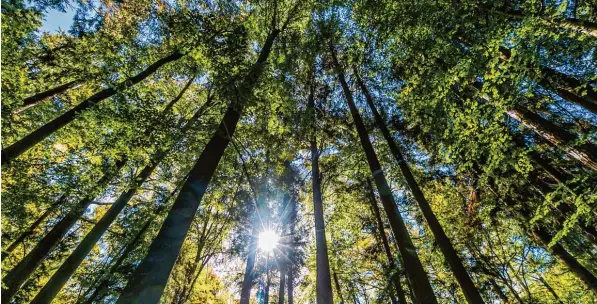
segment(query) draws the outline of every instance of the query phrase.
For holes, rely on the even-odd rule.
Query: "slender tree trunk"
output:
[[[333,303],[333,295],[331,283],[331,278],[325,230],[324,214],[322,197],[321,180],[319,168],[319,153],[317,145],[314,127],[313,128],[313,134],[310,142],[312,163],[312,184],[315,226],[316,246],[316,295],[318,304],[324,304]],[[315,121],[314,96],[314,85],[313,81],[310,86],[309,100],[308,105],[309,109],[313,114],[313,121]],[[313,122],[312,126],[316,125]]]
[[[385,231],[383,223],[377,202],[373,191],[373,187],[370,181],[367,180],[369,194],[373,212],[375,217],[380,238],[381,238],[382,242],[388,262],[388,267],[390,271],[391,275],[391,279],[395,289],[400,304],[407,304],[404,290],[401,284],[399,275],[397,269],[389,244]]]
[[[291,268],[289,268],[287,274],[288,278],[287,279],[287,291],[288,295],[287,296],[288,300],[288,304],[294,304],[293,299],[293,272]]]
[[[196,77],[197,76],[191,76],[188,81],[183,88],[175,98],[168,104],[166,106],[162,112],[162,113],[166,114],[170,112],[175,104],[182,99],[183,96],[194,81]],[[206,100],[206,105],[207,103],[211,104],[210,100],[209,98],[207,102]],[[204,108],[203,104],[201,108]]]
[[[532,234],[546,250],[550,251],[553,255],[558,257],[563,263],[567,265],[570,270],[580,279],[595,293],[597,293],[597,277],[593,274],[585,267],[561,245],[557,243],[550,247],[548,245],[551,241],[551,236],[545,229],[538,227],[540,228],[535,228],[532,232]]]
[[[126,80],[113,88],[111,87],[103,90],[95,94],[60,116],[49,122],[13,144],[5,148],[1,151],[2,157],[2,165],[8,164],[14,159],[50,135],[75,119],[81,113],[94,106],[98,103],[116,94],[121,90],[125,88],[130,87],[140,82],[152,74],[160,67],[170,62],[177,60],[183,56],[181,52],[176,52],[155,62],[138,74]]]
[[[597,115],[597,90],[588,83],[584,83],[575,77],[564,74],[550,68],[544,66],[540,66],[541,74],[544,76],[536,79],[537,83],[546,88],[553,88],[558,95],[564,99],[576,104]],[[512,54],[509,48],[500,47],[501,56],[499,57],[506,61],[510,60]]]
[[[254,277],[254,267],[256,258],[258,230],[258,220],[254,220],[250,241],[249,251],[247,257],[244,276],[241,291],[240,304],[249,304],[250,300],[250,295]],[[258,218],[258,216],[255,217]]]
[[[509,300],[505,293],[503,292],[501,288],[494,279],[489,279],[489,281],[492,287],[503,303],[509,303]]]
[[[588,168],[592,169],[597,171],[597,146],[591,143],[585,143],[580,145],[570,146],[579,138],[574,134],[570,133],[535,113],[521,107],[517,107],[507,112],[508,115],[526,126],[532,129],[543,138],[555,146],[566,151],[569,156],[576,159]]]
[[[72,227],[81,217],[87,208],[93,201],[93,197],[86,197],[70,210],[70,212],[56,224],[48,234],[38,242],[34,249],[13,268],[6,275],[3,280],[5,288],[2,293],[2,300],[7,302],[13,297],[24,282],[28,279],[38,266],[46,257],[50,252],[60,241]],[[99,188],[104,189],[115,174],[112,172],[118,172],[123,167],[125,162],[121,160],[117,162],[116,166],[112,171],[105,174],[97,183]]]
[[[336,289],[337,292],[340,299],[340,304],[344,304],[345,303],[343,298],[342,293],[340,286],[338,277],[336,272],[334,270],[333,276]]]
[[[366,101],[374,116],[377,127],[381,130],[397,162],[405,180],[420,208],[434,236],[439,247],[464,293],[465,297],[469,303],[484,303],[482,298],[474,283],[468,274],[451,242],[447,236],[415,179],[403,155],[394,139],[390,133],[383,119],[375,107],[373,100],[365,84],[354,69],[355,75],[365,97]]]
[[[597,293],[597,277],[589,270],[585,267],[559,243],[556,243],[552,246],[548,246],[552,239],[551,235],[545,228],[538,226],[529,230],[529,233],[532,238],[546,250],[550,252],[555,256],[559,258],[569,269],[573,273],[591,289],[595,293]],[[514,208],[513,212],[515,212],[521,216],[523,227],[528,227],[527,223],[531,221],[532,217],[531,211],[526,206],[522,206],[522,208],[515,208],[516,204],[511,197],[507,196],[502,198],[506,206]],[[494,193],[496,193],[495,186],[490,185]]]
[[[63,195],[54,203],[33,223],[31,225],[28,229],[20,234],[18,238],[9,245],[5,252],[2,253],[2,261],[6,258],[28,237],[33,234],[42,222],[49,216],[61,205],[66,201],[67,197],[66,195]]]
[[[165,153],[157,153],[160,154],[135,177],[134,183],[130,189],[122,193],[109,209],[69,256],[36,296],[31,303],[37,304],[44,303],[51,303],[52,301],[83,261],[99,240],[118,216],[131,199],[136,193],[138,188],[146,181],[165,155]]]
[[[565,303],[559,298],[559,297],[555,291],[547,281],[541,276],[540,275],[538,279],[550,293],[558,303],[563,304]]]
[[[295,236],[296,228],[295,230],[296,222],[296,209],[295,204],[296,200],[293,199],[292,208],[293,208],[290,214],[289,223],[289,227],[290,235],[292,239],[292,243],[289,247],[287,253],[288,251],[288,256],[290,261],[294,261],[294,249],[296,237]],[[293,295],[294,281],[294,265],[291,263],[289,263],[286,268],[287,278],[287,283],[286,281],[287,288],[287,292],[288,304],[294,304],[293,299],[294,299]]]
[[[87,304],[98,303],[103,297],[104,292],[110,287],[110,276],[114,274],[121,266],[125,260],[138,246],[143,236],[150,226],[162,212],[164,210],[163,205],[156,209],[153,216],[144,223],[141,229],[137,232],[133,238],[124,249],[114,264],[110,268],[106,276],[98,285],[95,289],[93,293],[85,302]],[[178,189],[177,186],[170,194],[167,199],[164,200],[164,204],[175,194]]]
[[[278,304],[284,304],[285,290],[285,286],[286,274],[283,268],[280,271],[280,282],[279,291]]]
[[[547,19],[546,17],[536,16],[532,16],[526,15],[519,11],[509,10],[511,11],[500,11],[498,10],[493,12],[506,17],[515,19],[536,18],[542,23],[547,26],[570,30],[573,31],[577,31],[590,36],[597,37],[597,24],[592,22],[569,18],[561,20],[553,19]]]
[[[416,297],[414,303],[437,303],[434,293],[426,273],[422,265],[411,239],[406,226],[398,210],[391,191],[384,174],[378,159],[372,146],[364,124],[356,107],[350,90],[344,76],[344,72],[337,59],[334,47],[330,45],[333,58],[337,73],[339,79],[352,116],[372,174],[380,195],[380,197],[398,244],[399,250],[404,261],[405,270]]]
[[[49,303],[57,295],[60,290],[111,224],[133,196],[136,192],[137,188],[149,177],[157,165],[167,153],[167,149],[158,152],[151,164],[145,167],[137,177],[132,188],[122,194],[102,218],[92,229],[75,250],[46,284],[35,298],[32,303]],[[36,247],[30,254],[33,260],[25,258],[17,267],[24,261],[23,267],[29,266],[29,273],[25,279],[34,271],[37,266],[70,229],[83,214],[87,208],[93,201],[88,197],[79,203],[80,207],[76,207],[63,219],[55,226],[52,230]],[[182,129],[183,135],[203,113],[203,109],[211,104],[212,99],[208,97],[208,99]],[[123,167],[126,162],[126,158],[117,162],[116,168],[111,172],[107,172],[98,184],[105,186],[113,176],[116,173]],[[188,89],[188,84],[176,98],[169,103],[163,113],[164,115],[181,98],[183,93]],[[149,136],[155,127],[150,127],[145,131],[144,136]]]
[[[81,80],[74,80],[58,86],[36,94],[26,98],[23,100],[23,104],[21,107],[14,111],[14,113],[19,113],[42,102],[43,101],[55,95],[66,92],[66,91],[80,86]]]
[[[264,289],[264,304],[269,304],[269,295],[271,280],[269,272],[269,257],[268,255],[266,262],[266,285]]]
[[[221,123],[201,154],[190,174],[173,206],[163,224],[157,236],[152,243],[146,256],[123,291],[117,303],[157,303],[162,294],[173,266],[177,258],[193,218],[212,177],[233,135],[241,115],[242,107],[256,83],[270,54],[275,39],[279,33],[279,30],[273,30],[269,35],[266,41],[258,59],[241,85],[236,105],[232,104],[227,110]]]

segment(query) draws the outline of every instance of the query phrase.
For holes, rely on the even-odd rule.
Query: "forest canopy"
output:
[[[593,0],[421,0],[417,1],[369,0],[325,1],[311,0],[1,0],[1,42],[1,215],[2,303],[320,303],[597,303],[597,2]],[[67,28],[48,29],[58,21],[66,22]]]

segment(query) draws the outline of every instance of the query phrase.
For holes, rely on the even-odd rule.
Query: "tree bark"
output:
[[[437,243],[453,273],[463,291],[465,297],[469,303],[484,303],[483,299],[462,263],[461,260],[434,213],[426,198],[421,190],[399,148],[389,131],[383,119],[374,105],[373,100],[365,84],[354,69],[356,79],[361,88],[367,103],[373,114],[377,126],[381,131],[389,146],[398,164],[402,174],[413,196],[417,202],[435,238]]]
[[[565,303],[559,298],[559,297],[555,291],[547,281],[541,276],[540,275],[538,279],[550,293],[558,303],[563,304]]]
[[[310,143],[312,164],[312,193],[314,209],[315,230],[316,242],[316,295],[318,304],[329,304],[333,303],[333,295],[331,283],[331,278],[325,230],[325,225],[321,184],[321,178],[319,168],[319,153],[316,138],[314,124],[315,126],[314,87],[315,83],[311,82],[310,87],[308,106],[309,111],[312,111],[313,117],[312,131],[313,133]]]
[[[538,18],[540,22],[547,26],[576,31],[580,32],[586,35],[597,37],[597,24],[588,21],[584,21],[572,18],[568,18],[561,20],[550,20],[540,16],[531,16],[523,14],[522,12],[513,10],[505,11],[496,10],[494,12],[500,15],[510,18],[518,19],[520,20],[531,17]]]
[[[169,152],[169,147],[161,147],[155,154],[149,165],[146,165],[134,179],[133,183],[129,189],[121,194],[99,221],[85,237],[67,259],[63,263],[59,269],[54,273],[50,279],[36,296],[31,303],[35,304],[42,303],[51,303],[54,298],[66,283],[106,231],[109,227],[116,219],[120,213],[136,193],[138,189],[150,176],[157,166]],[[193,116],[183,128],[177,137],[180,138],[187,132],[201,116],[203,110],[213,102],[210,96],[206,101],[196,112]],[[177,101],[179,101],[184,93],[188,88],[194,77],[193,77],[181,91],[179,95],[168,104],[166,108],[162,113],[166,114]],[[151,132],[150,130],[146,135]]]
[[[109,288],[110,282],[110,276],[116,272],[120,267],[128,256],[136,249],[140,241],[144,234],[155,219],[162,209],[160,207],[154,216],[150,219],[146,221],[142,227],[137,233],[132,240],[125,248],[114,264],[110,268],[108,272],[107,277],[102,280],[95,289],[91,296],[84,302],[87,304],[98,303],[103,295],[104,292]]]
[[[587,83],[584,83],[575,77],[564,74],[550,68],[543,66],[539,66],[542,76],[536,79],[538,84],[544,87],[553,89],[558,95],[564,99],[576,104],[597,115],[597,91],[594,87]],[[512,55],[511,50],[500,46],[501,57],[505,61],[510,60]],[[586,94],[583,96],[582,91]]]
[[[383,223],[377,202],[373,191],[373,187],[370,181],[367,178],[367,185],[373,212],[375,217],[380,238],[381,238],[385,253],[388,260],[388,267],[390,271],[391,275],[391,279],[395,289],[400,304],[407,304],[404,290],[401,284],[400,279],[395,262],[389,244],[385,231]]]
[[[33,223],[31,225],[27,230],[21,233],[17,239],[14,240],[2,254],[2,260],[8,257],[18,246],[20,244],[28,237],[33,234],[42,222],[49,216],[61,205],[66,201],[67,197],[66,195],[63,195],[54,203]]]
[[[597,293],[597,278],[573,256],[561,245],[557,243],[550,247],[547,245],[551,242],[552,236],[543,228],[540,227],[533,229],[532,234],[546,250],[550,251],[553,255],[558,257],[563,263],[567,265],[569,269],[591,289],[595,293]]]
[[[286,274],[283,268],[280,271],[280,282],[278,299],[278,303],[280,304],[284,304],[285,290],[285,286]]]
[[[338,277],[336,272],[334,271],[333,275],[334,279],[334,283],[335,283],[336,290],[340,299],[340,304],[344,304],[345,303],[342,295],[342,291],[341,291]]]
[[[253,283],[254,275],[254,267],[256,258],[258,230],[257,224],[258,226],[258,220],[254,220],[250,241],[249,251],[247,257],[244,276],[241,291],[240,304],[249,304],[250,300],[250,294]],[[254,217],[258,218],[259,216]]]
[[[597,171],[597,146],[589,142],[579,145],[571,146],[579,138],[574,134],[570,133],[544,118],[535,113],[521,107],[516,107],[507,112],[509,116],[535,131],[540,136],[555,146],[565,151],[571,157],[579,161],[585,166],[590,169]]]
[[[399,250],[402,256],[406,273],[416,297],[414,303],[437,303],[434,293],[426,273],[416,251],[409,234],[406,226],[398,210],[390,188],[388,184],[378,159],[376,155],[363,122],[356,107],[350,90],[344,76],[344,72],[336,57],[334,46],[330,45],[331,50],[338,77],[340,82],[362,145],[365,153],[370,170],[379,192],[381,200],[398,244]]]
[[[552,239],[551,235],[545,228],[538,226],[528,230],[529,235],[540,245],[547,251],[551,252],[555,256],[559,258],[570,270],[573,273],[591,289],[595,293],[597,293],[597,277],[591,273],[588,269],[578,262],[578,260],[563,247],[560,243],[556,243],[552,246],[548,246]],[[523,222],[523,227],[528,227],[527,223],[531,221],[532,217],[531,211],[525,205],[520,208],[515,208],[516,204],[511,197],[507,196],[502,198],[506,206],[515,209],[512,211],[520,215]],[[498,193],[495,190],[495,186],[489,185],[494,193]]]
[[[74,80],[58,86],[36,94],[26,98],[23,100],[23,104],[21,107],[14,111],[14,113],[19,113],[42,102],[43,101],[55,95],[66,92],[66,91],[80,86],[81,80]]]
[[[2,157],[2,165],[6,165],[33,146],[41,141],[75,119],[80,113],[85,111],[102,101],[113,96],[123,89],[135,85],[154,73],[157,69],[166,64],[177,60],[184,55],[179,52],[176,52],[155,62],[138,74],[122,82],[113,88],[111,87],[103,90],[93,95],[70,110],[39,128],[1,151]]]
[[[31,303],[37,304],[44,303],[51,303],[54,298],[66,283],[106,231],[135,194],[137,190],[149,177],[163,157],[166,153],[162,153],[151,164],[146,166],[135,178],[134,183],[128,191],[123,192],[109,209],[69,256],[36,296]]]
[[[509,299],[508,298],[494,279],[489,279],[489,281],[492,287],[504,304],[505,303],[509,303]]]
[[[117,303],[157,303],[162,294],[173,266],[177,258],[193,218],[212,177],[233,135],[247,99],[262,72],[273,45],[275,38],[279,35],[280,30],[273,30],[268,37],[257,61],[241,84],[237,102],[228,108],[221,123],[201,154],[190,174],[173,206],[163,224],[157,236],[152,243],[146,256],[123,291]]]
[[[77,205],[73,207],[65,217],[60,220],[44,238],[38,242],[34,249],[30,252],[12,269],[7,273],[3,280],[5,288],[2,293],[2,300],[7,302],[13,297],[24,282],[28,279],[38,266],[46,257],[50,252],[62,239],[72,227],[81,217],[87,208],[93,201],[93,197],[89,196],[80,201]],[[119,172],[126,162],[119,160],[112,171],[106,173],[97,183],[99,188],[105,188],[114,175],[114,172]]]

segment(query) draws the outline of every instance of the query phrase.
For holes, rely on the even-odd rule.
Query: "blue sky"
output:
[[[46,32],[55,33],[61,30],[68,31],[73,23],[73,18],[75,14],[75,10],[71,8],[66,8],[65,13],[54,9],[48,11],[45,15],[44,20],[40,29],[41,31]]]

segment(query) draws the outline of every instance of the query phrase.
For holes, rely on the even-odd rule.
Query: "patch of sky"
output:
[[[41,26],[38,30],[41,32],[53,34],[55,33],[59,33],[63,31],[68,31],[72,26],[74,22],[74,17],[76,13],[75,8],[69,5],[63,11],[56,9],[51,9],[47,11],[44,15],[43,21]]]

